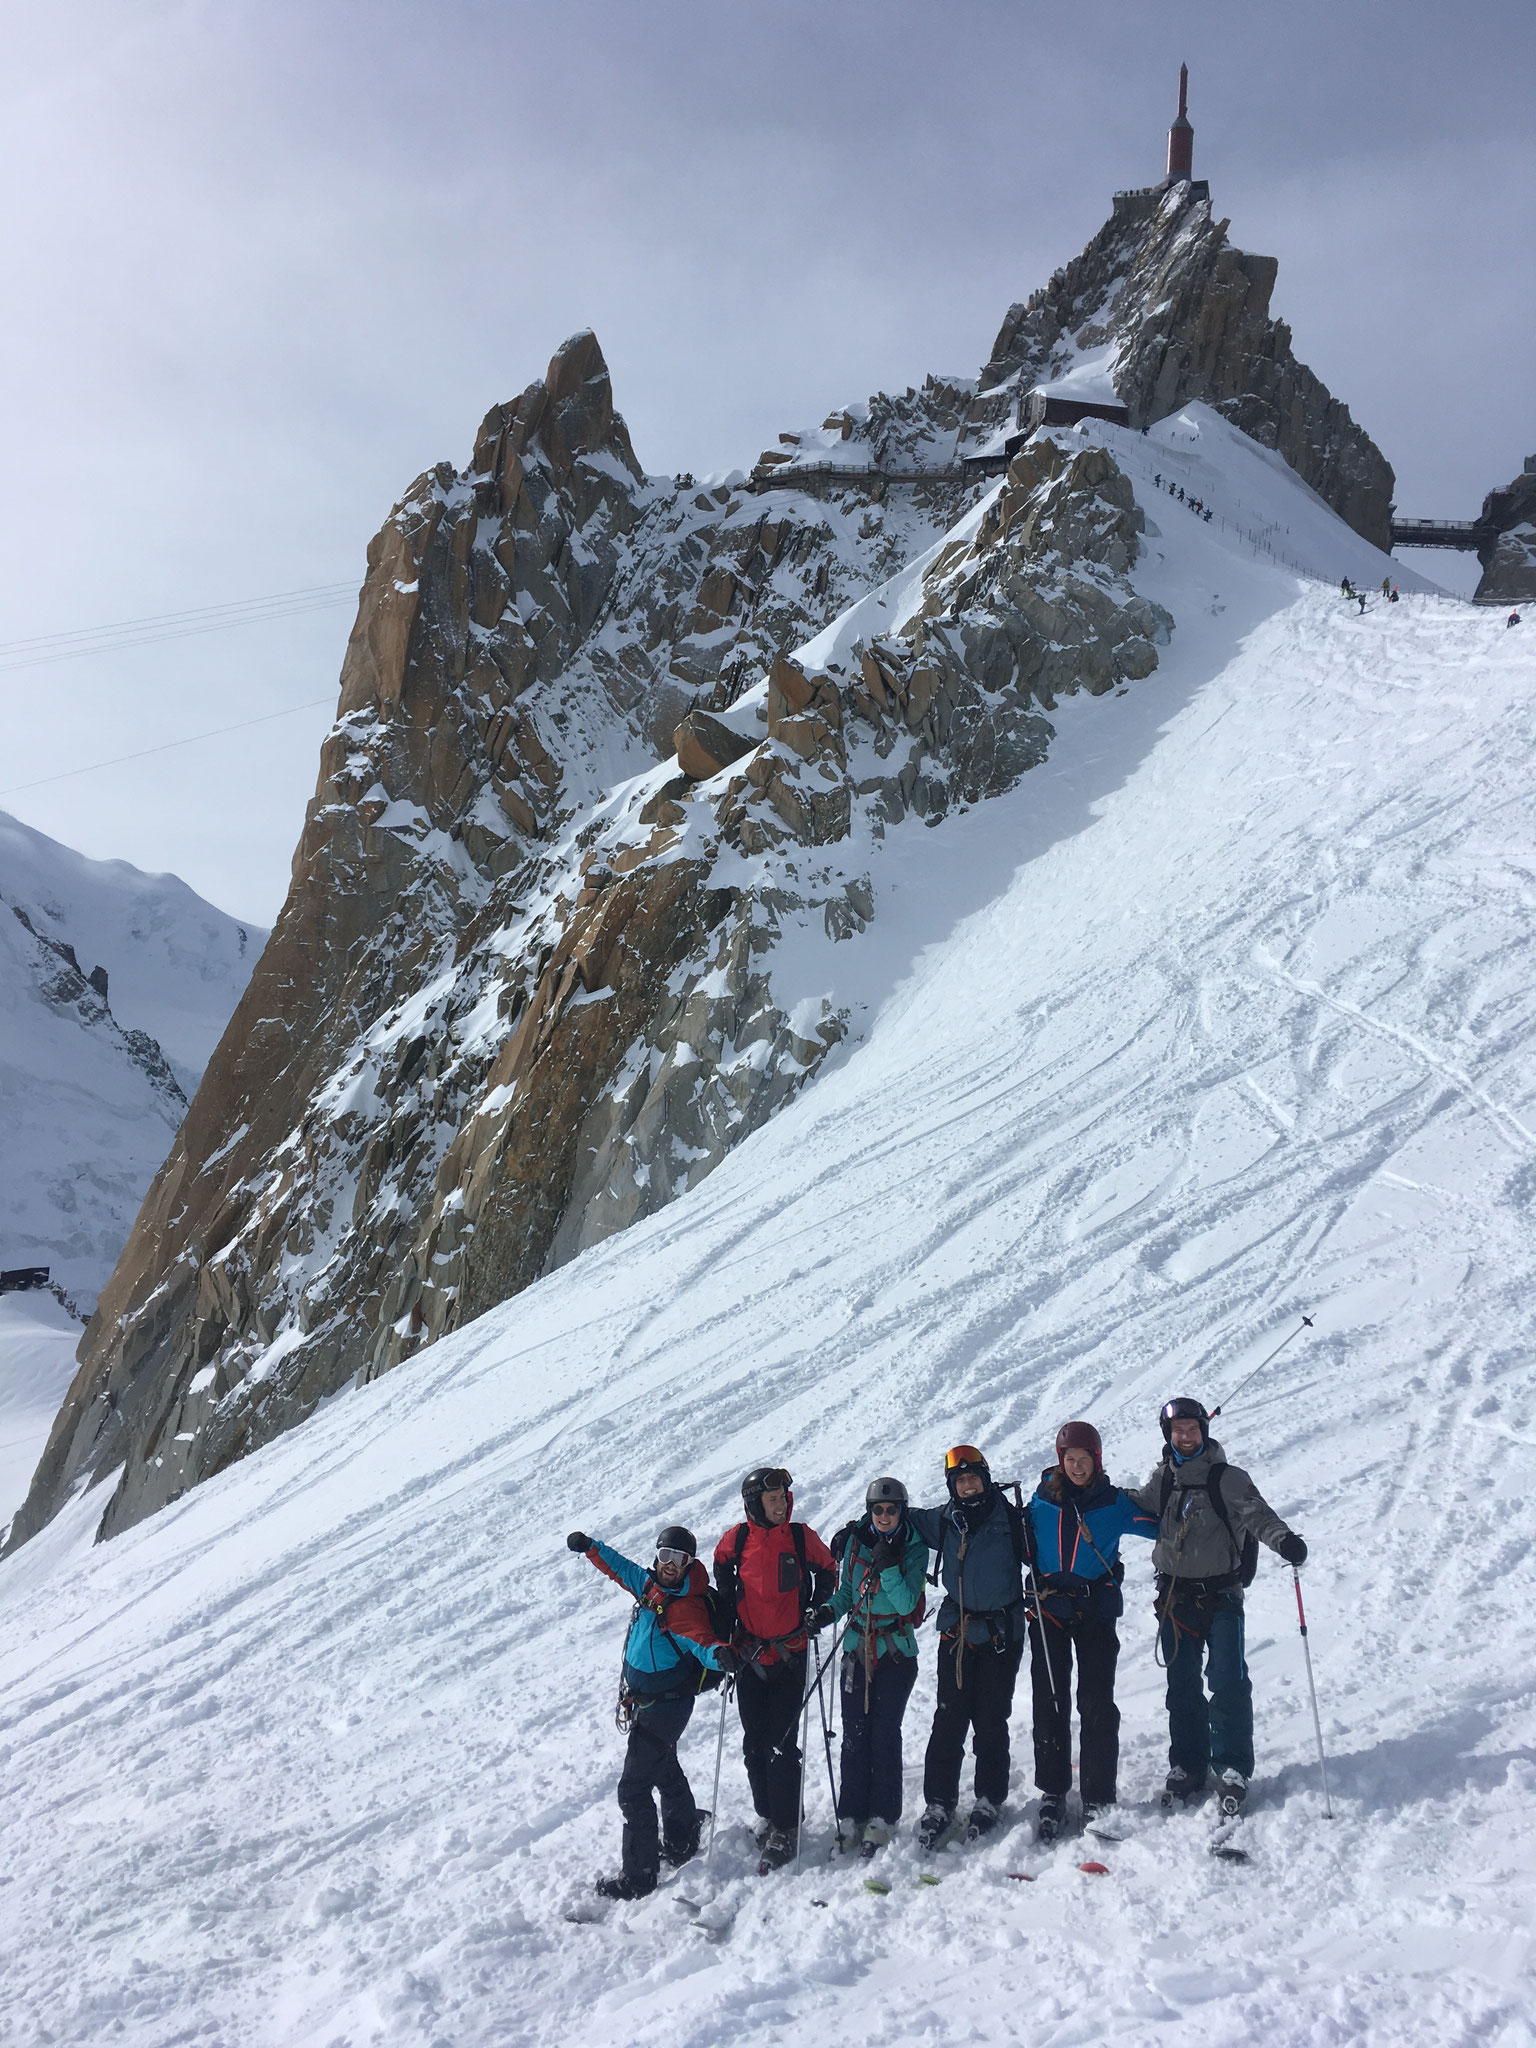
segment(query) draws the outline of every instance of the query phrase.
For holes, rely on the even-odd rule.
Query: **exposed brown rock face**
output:
[[[957,444],[996,423],[1095,316],[1118,327],[1139,412],[1208,396],[1228,411],[1286,400],[1275,446],[1317,424],[1323,451],[1297,445],[1297,467],[1367,518],[1374,451],[1267,324],[1268,285],[1196,208],[1112,226],[1042,296],[1010,314],[978,395],[943,379],[836,413],[783,450],[792,466],[832,446],[889,474],[762,492],[642,476],[592,335],[568,341],[539,383],[485,418],[466,472],[443,464],[416,482],[377,536],[285,908],[82,1343],[80,1371],[10,1541],[24,1541],[87,1479],[103,1485],[100,1533],[112,1534],[305,1417],[323,1397],[380,1372],[696,1183],[812,1076],[849,1026],[821,960],[877,914],[875,853],[885,833],[1004,791],[1044,755],[1061,694],[1108,691],[1150,673],[1172,621],[1129,587],[1142,521],[1125,478],[1101,447],[1039,435],[1019,453],[978,528],[958,522],[992,481],[952,482]],[[852,631],[848,606],[941,540],[917,591],[877,633]],[[1098,302],[1120,263],[1135,264],[1142,304]]]
[[[1349,412],[1293,354],[1289,328],[1268,315],[1277,261],[1237,250],[1226,239],[1227,221],[1212,222],[1209,200],[1194,198],[1186,182],[1127,198],[1080,255],[1026,302],[1010,308],[981,377],[975,423],[1002,420],[1032,386],[1058,376],[1082,350],[1118,343],[1113,382],[1135,425],[1151,423],[1195,400],[1206,402],[1263,445],[1276,450],[1358,533],[1389,552],[1394,472]]]

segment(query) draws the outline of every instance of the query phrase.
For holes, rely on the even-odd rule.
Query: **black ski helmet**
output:
[[[697,1544],[693,1533],[682,1525],[667,1525],[659,1533],[655,1543],[657,1552],[668,1549],[687,1552],[690,1559],[697,1557]]]
[[[866,1512],[878,1504],[894,1504],[903,1515],[908,1507],[908,1493],[903,1483],[892,1477],[886,1476],[873,1479],[866,1489],[865,1502]]]
[[[744,1476],[741,1485],[741,1495],[749,1520],[762,1524],[762,1496],[765,1491],[783,1489],[788,1497],[792,1494],[792,1477],[786,1468],[764,1465],[755,1467]]]
[[[1185,1419],[1198,1421],[1201,1429],[1201,1451],[1205,1450],[1209,1441],[1209,1427],[1210,1417],[1203,1404],[1191,1397],[1177,1397],[1165,1403],[1160,1411],[1160,1426],[1165,1443],[1171,1445],[1171,1425],[1175,1420]]]

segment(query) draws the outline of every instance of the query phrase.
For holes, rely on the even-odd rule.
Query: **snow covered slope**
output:
[[[363,2048],[364,2043],[734,2044],[792,2039],[1146,2044],[1171,2041],[1520,2043],[1531,2039],[1536,1685],[1526,1617],[1536,1596],[1536,1387],[1536,834],[1530,806],[1536,647],[1486,614],[1430,594],[1356,613],[1335,587],[1372,552],[1294,488],[1285,514],[1251,501],[1214,429],[1197,417],[1112,442],[1156,528],[1136,578],[1179,622],[1155,675],[1124,696],[1059,706],[1049,760],[939,832],[893,831],[881,853],[882,955],[855,948],[869,1024],[808,1090],[688,1194],[97,1550],[98,1501],[83,1496],[0,1568],[0,1870],[7,2015],[18,2039]],[[930,1859],[943,1885],[919,1890],[910,1832],[932,1691],[932,1631],[908,1720],[908,1828],[887,1861],[888,1899],[827,1864],[829,1792],[813,1754],[805,1871],[753,1878],[737,1740],[727,1740],[716,1865],[586,1928],[561,1918],[579,1883],[616,1860],[614,1689],[626,1604],[560,1544],[579,1525],[641,1556],[672,1518],[713,1539],[752,1460],[787,1460],[803,1515],[830,1531],[882,1470],[935,1499],[944,1447],[979,1440],[1000,1473],[1031,1475],[1065,1416],[1094,1418],[1120,1477],[1151,1465],[1162,1397],[1227,1391],[1306,1310],[1317,1323],[1224,1417],[1223,1442],[1313,1545],[1307,1599],[1339,1818],[1324,1822],[1288,1577],[1267,1557],[1249,1602],[1260,1764],[1247,1868],[1205,1857],[1202,1819],[1155,1815],[1165,1746],[1144,1553],[1132,1558],[1122,1636],[1123,1796],[1136,1830],[1097,1879],[1030,1843],[1027,1707],[1020,1696],[1009,1828],[983,1850]],[[1185,459],[1228,529],[1156,494],[1151,474]],[[683,1746],[706,1799],[717,1722],[707,1701]],[[708,1939],[672,1901],[702,1900]]]
[[[6,1524],[26,1492],[50,1428],[75,1371],[75,1353],[81,1326],[48,1292],[34,1291],[0,1296],[0,1530]]]

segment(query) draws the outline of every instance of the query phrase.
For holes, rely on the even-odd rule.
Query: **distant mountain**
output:
[[[0,1266],[47,1264],[55,1281],[85,1311],[92,1309],[267,935],[204,902],[175,876],[149,876],[123,862],[95,862],[0,813]]]
[[[71,944],[85,972],[99,965],[107,971],[112,1014],[125,1029],[143,1031],[155,1040],[185,1096],[192,1096],[266,941],[266,929],[235,919],[202,899],[176,875],[146,873],[123,861],[93,861],[0,811],[0,901],[25,908],[39,934]]]

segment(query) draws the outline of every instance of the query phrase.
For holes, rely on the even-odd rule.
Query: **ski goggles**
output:
[[[656,1561],[658,1566],[668,1565],[685,1568],[691,1563],[693,1554],[685,1550],[667,1547],[658,1549],[656,1553]]]
[[[950,1449],[945,1456],[945,1469],[947,1473],[970,1468],[987,1469],[987,1461],[980,1450],[970,1445],[962,1445]]]
[[[758,1475],[760,1490],[764,1492],[769,1491],[782,1490],[788,1492],[792,1487],[792,1477],[786,1469],[774,1468],[765,1470]]]
[[[1210,1419],[1202,1404],[1192,1398],[1180,1397],[1166,1402],[1160,1411],[1160,1419],[1167,1424],[1177,1420],[1193,1420],[1203,1424]]]

